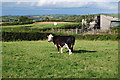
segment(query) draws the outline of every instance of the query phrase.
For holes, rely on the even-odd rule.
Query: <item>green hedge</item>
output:
[[[35,23],[31,21],[27,21],[25,22],[6,22],[2,23],[2,26],[15,25],[19,25],[30,24]]]
[[[2,35],[2,40],[5,41],[16,41],[20,40],[18,41],[27,40],[29,41],[34,40],[43,40],[47,39],[47,35],[51,33],[46,33],[32,32],[3,32]],[[71,36],[75,36],[76,39],[83,40],[119,40],[120,38],[120,37],[117,36],[119,35],[110,35],[106,34],[102,35],[78,35],[76,34]],[[53,33],[56,35],[65,35],[61,33],[60,33]],[[70,34],[65,34],[67,35],[68,35]]]
[[[119,40],[119,39],[118,35],[111,35],[105,34],[103,35],[76,35],[74,36],[78,39],[87,40]]]
[[[80,23],[78,24],[66,24],[60,27],[59,29],[77,29],[75,28],[81,29],[82,28],[82,24]]]
[[[47,34],[49,33],[45,33],[33,32],[3,32],[2,35],[2,40],[5,41],[16,41],[29,40],[27,41],[36,40],[43,40],[47,39]]]
[[[118,27],[111,27],[110,29],[113,31],[120,32],[120,26],[116,26]]]

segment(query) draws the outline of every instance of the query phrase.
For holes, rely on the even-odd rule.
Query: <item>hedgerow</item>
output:
[[[5,41],[16,41],[21,40],[19,41],[26,40],[30,41],[33,40],[46,40],[47,39],[47,35],[51,33],[46,33],[42,32],[44,33],[36,32],[3,32],[2,35],[2,40]],[[83,40],[119,40],[120,37],[119,36],[115,34],[114,35],[112,34],[113,35],[109,34],[93,35],[86,35],[72,34],[73,37],[74,35],[76,39]],[[60,33],[55,33],[53,34],[60,35],[65,35],[62,33],[58,34]],[[69,35],[68,33],[67,35]]]

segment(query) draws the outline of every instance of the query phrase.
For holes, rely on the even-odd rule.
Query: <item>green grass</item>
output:
[[[56,26],[55,26],[52,24],[33,24],[33,27],[30,27],[34,29],[35,28],[39,29],[50,28],[59,28],[63,26],[63,25],[70,24],[79,24],[77,23],[62,23],[64,24],[59,24]]]
[[[75,51],[73,55],[69,55],[66,49],[64,49],[64,53],[60,54],[57,53],[57,50],[53,44],[54,43],[49,43],[46,41],[25,41],[7,42],[3,42],[3,54],[2,52],[3,60],[3,66],[2,64],[3,70],[3,78],[117,78],[118,76],[118,67],[118,45],[117,41],[93,41],[77,40],[75,46]]]
[[[32,26],[29,28],[39,28],[37,29],[46,28],[51,28],[60,27],[66,24],[79,24],[77,23],[70,23],[58,24],[58,26],[54,26],[53,24],[44,24],[32,23],[34,24],[30,24],[20,25],[12,25],[6,26],[2,26],[2,28],[14,28],[18,27],[16,28],[21,27],[27,27]]]

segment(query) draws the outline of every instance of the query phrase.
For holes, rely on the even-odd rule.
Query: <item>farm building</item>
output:
[[[110,27],[120,26],[120,19],[116,17],[106,15],[100,14],[102,15],[96,16],[94,21],[90,23],[90,27],[96,29],[106,30],[110,29]]]

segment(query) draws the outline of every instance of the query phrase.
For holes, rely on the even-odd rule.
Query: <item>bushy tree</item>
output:
[[[26,16],[20,16],[18,20],[18,22],[29,22],[33,20],[31,19]]]
[[[45,17],[45,21],[49,21],[50,20],[49,17]]]

